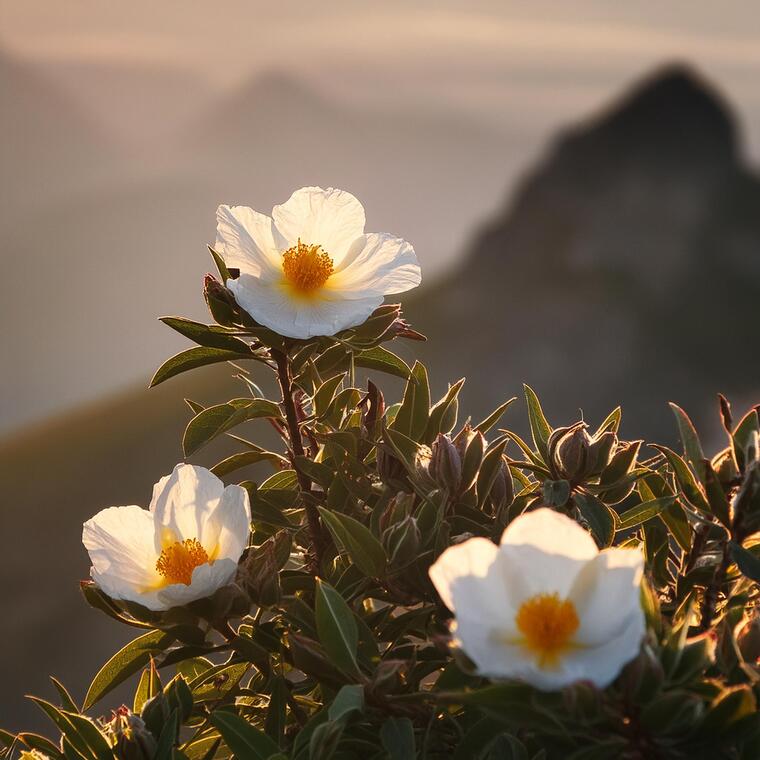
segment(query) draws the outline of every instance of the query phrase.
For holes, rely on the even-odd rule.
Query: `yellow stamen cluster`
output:
[[[526,600],[519,608],[515,620],[517,627],[523,635],[523,645],[538,656],[538,662],[541,667],[552,667],[556,665],[560,654],[571,646],[571,639],[579,626],[579,620],[573,603],[567,600],[562,600],[556,592],[551,594],[539,594]]]
[[[291,286],[300,293],[309,294],[323,286],[334,271],[333,261],[329,255],[321,249],[321,245],[309,245],[302,243],[299,238],[297,245],[283,252],[283,270],[285,277]]]
[[[178,541],[164,548],[156,564],[156,570],[171,583],[182,583],[186,585],[190,585],[194,568],[209,562],[208,554],[202,545],[195,539],[186,539],[182,541]]]

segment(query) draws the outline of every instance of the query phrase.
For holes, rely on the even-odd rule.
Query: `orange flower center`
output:
[[[573,603],[567,600],[562,600],[556,592],[551,594],[539,594],[528,599],[520,606],[515,619],[517,627],[523,635],[521,643],[538,656],[538,662],[541,667],[551,667],[556,665],[560,654],[572,646],[571,641],[573,635],[579,627],[579,620]]]
[[[178,541],[164,548],[156,563],[156,570],[171,583],[182,583],[186,585],[190,585],[194,568],[209,562],[208,554],[202,545],[195,539],[187,539],[183,541]]]
[[[322,287],[333,273],[334,267],[331,257],[317,245],[309,245],[302,243],[299,238],[297,245],[283,252],[283,272],[288,283],[297,291],[304,294],[309,294]]]

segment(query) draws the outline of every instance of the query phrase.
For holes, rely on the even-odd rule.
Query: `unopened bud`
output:
[[[207,274],[204,278],[204,298],[211,314],[214,320],[219,324],[225,326],[230,326],[234,324],[237,305],[231,292],[211,274]]]
[[[399,522],[391,526],[383,532],[382,541],[391,565],[396,567],[403,566],[414,560],[418,554],[421,541],[421,534],[415,518],[408,516]]]
[[[589,451],[591,440],[584,425],[577,425],[565,433],[558,441],[553,451],[554,464],[561,476],[569,480],[580,479],[585,473],[589,464]]]
[[[147,728],[142,718],[132,713],[125,705],[113,711],[111,719],[105,724],[105,732],[112,745],[115,757],[119,760],[150,760],[154,757],[157,747],[156,741],[153,735]]]
[[[514,485],[511,472],[503,457],[491,488],[488,499],[495,514],[501,509],[509,507],[514,502]]]
[[[450,493],[457,493],[461,482],[462,468],[462,461],[456,447],[448,437],[440,433],[432,445],[429,473],[440,487],[447,489]]]
[[[732,487],[739,476],[739,472],[731,448],[726,448],[712,459],[711,465],[715,471],[722,486],[727,489]]]

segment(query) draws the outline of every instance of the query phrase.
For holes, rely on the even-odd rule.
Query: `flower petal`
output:
[[[339,266],[354,241],[364,233],[365,213],[362,205],[352,194],[338,189],[314,187],[306,187],[294,192],[288,201],[273,208],[272,215],[277,232],[281,235],[287,247],[295,246],[300,238],[302,243],[320,245],[332,259],[335,266]]]
[[[598,554],[598,549],[591,535],[572,519],[549,508],[540,508],[519,516],[506,527],[501,539],[501,545],[530,545],[539,549],[548,554],[561,554],[570,558],[585,560],[590,559]]]
[[[135,505],[106,508],[83,524],[82,539],[92,562],[91,574],[93,579],[106,594],[116,599],[136,599],[144,589],[156,583],[161,578],[155,567],[158,555],[155,548],[153,514]]]
[[[445,605],[459,616],[464,613],[466,606],[483,602],[487,607],[493,604],[493,600],[503,593],[501,579],[498,575],[490,573],[498,552],[496,545],[486,538],[476,537],[447,548],[438,558],[429,569],[429,576]],[[458,590],[467,588],[464,594]],[[462,601],[461,605],[457,607],[457,601]]]
[[[194,569],[190,585],[182,584],[172,584],[156,590],[152,595],[158,604],[162,605],[161,609],[165,609],[186,604],[192,601],[210,596],[218,589],[230,583],[234,579],[237,569],[237,560],[226,558],[201,565]]]
[[[227,280],[227,286],[233,293],[237,302],[258,322],[284,336],[301,339],[325,335],[333,335],[340,331],[363,323],[382,302],[382,295],[371,294],[357,298],[343,298],[340,293],[328,291],[322,296],[304,298],[292,295],[284,285],[277,283],[268,283],[252,276],[242,274],[237,280]]]
[[[510,582],[510,593],[515,607],[534,595],[545,593],[557,593],[563,598],[567,596],[576,577],[588,560],[596,556],[599,551],[591,536],[573,520],[548,508],[541,508],[518,517],[504,530],[499,551],[504,572],[519,581]]]
[[[413,246],[404,240],[385,233],[368,233],[355,240],[342,263],[333,276],[334,287],[338,288],[345,293],[373,293],[384,295],[405,292],[421,284],[421,271]]]
[[[246,273],[256,276],[278,276],[281,271],[281,257],[274,239],[273,220],[269,217],[244,206],[234,206],[220,205],[217,210],[217,234],[215,250],[221,255],[228,267],[235,267]]]
[[[206,525],[206,535],[210,535],[212,531],[216,531],[215,548],[213,555],[215,560],[230,559],[237,563],[247,545],[250,532],[251,515],[248,492],[242,487],[235,485],[225,487],[218,505]]]
[[[645,619],[642,609],[638,607],[622,620],[617,636],[609,638],[598,646],[580,647],[566,654],[562,660],[562,668],[565,679],[563,685],[582,680],[590,681],[599,688],[606,688],[618,675],[624,666],[639,654],[645,631]]]
[[[583,567],[576,578],[568,597],[574,604],[581,623],[575,639],[584,644],[599,644],[618,636],[630,615],[637,610],[641,613],[640,596],[640,585],[643,572],[643,556],[639,550],[616,548],[603,551]]]
[[[222,496],[224,485],[222,481],[205,468],[184,464],[178,464],[170,475],[163,477],[154,487],[150,510],[154,517],[155,525],[155,548],[159,554],[167,543],[189,539],[197,539],[208,552],[215,546],[218,536],[218,528],[213,521],[213,516]]]

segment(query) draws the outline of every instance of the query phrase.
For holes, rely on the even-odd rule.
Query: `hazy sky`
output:
[[[543,134],[559,121],[583,113],[659,62],[682,58],[697,64],[722,86],[746,117],[752,156],[760,156],[760,92],[756,85],[760,71],[760,11],[754,2],[567,2],[409,1],[257,2],[250,0],[192,3],[181,0],[144,1],[68,0],[64,3],[38,0],[1,0],[0,42],[15,52],[43,61],[84,61],[178,67],[191,71],[213,87],[232,87],[258,71],[273,69],[291,71],[349,100],[380,106],[405,102],[458,109],[507,127],[528,123]]]

